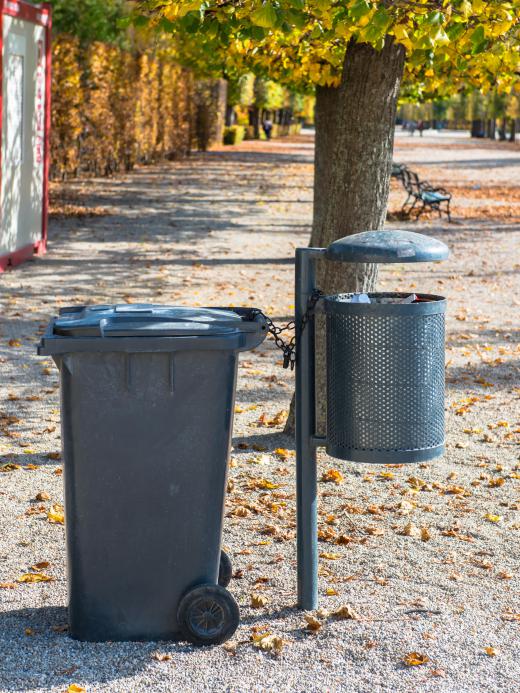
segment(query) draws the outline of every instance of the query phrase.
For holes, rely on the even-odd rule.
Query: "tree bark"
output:
[[[490,139],[495,140],[496,138],[496,123],[495,118],[489,118],[487,122],[487,137]]]
[[[254,134],[254,139],[260,139],[260,133],[261,113],[261,109],[255,105],[253,108],[253,115],[252,122]]]
[[[328,196],[331,189],[331,166],[334,154],[339,106],[339,88],[317,86],[316,91],[315,114],[315,142],[314,165],[314,188],[313,221],[310,245],[322,237],[326,214],[329,203]]]
[[[362,231],[383,229],[388,202],[397,101],[404,67],[405,51],[388,37],[381,52],[366,44],[350,43],[345,54],[341,85],[334,95],[317,91],[314,209],[311,247],[326,247],[336,239]],[[353,265],[323,261],[318,267],[318,287],[327,294],[351,291],[361,292],[374,290],[377,277],[377,266],[366,264]],[[323,320],[317,320],[316,372],[317,430],[323,434],[326,414],[325,364]],[[285,433],[294,433],[293,402]]]

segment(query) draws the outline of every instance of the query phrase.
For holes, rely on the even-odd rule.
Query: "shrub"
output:
[[[234,145],[238,144],[243,141],[245,134],[245,127],[240,125],[232,125],[234,126],[229,126],[224,129],[223,142],[226,145]]]

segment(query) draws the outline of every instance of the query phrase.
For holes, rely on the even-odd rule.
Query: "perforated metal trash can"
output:
[[[444,450],[444,403],[445,391],[444,340],[446,300],[439,296],[419,294],[417,302],[409,304],[377,303],[379,299],[404,297],[410,294],[371,293],[371,303],[351,303],[352,293],[325,297],[327,329],[327,453],[335,457],[351,461],[375,463],[402,463],[429,460],[442,454]]]

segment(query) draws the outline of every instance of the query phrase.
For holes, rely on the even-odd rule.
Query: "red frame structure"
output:
[[[51,99],[51,29],[52,21],[50,4],[45,2],[38,5],[33,5],[21,0],[0,0],[0,145],[3,116],[3,16],[7,15],[45,27],[45,53],[46,57],[45,70],[45,109],[44,120],[43,189],[42,212],[42,236],[37,242],[18,249],[6,255],[0,256],[0,273],[9,267],[17,265],[35,254],[42,255],[46,252],[47,243],[49,194],[48,186],[50,155]],[[0,182],[2,172],[0,167]]]

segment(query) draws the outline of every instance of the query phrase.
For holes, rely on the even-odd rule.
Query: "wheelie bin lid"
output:
[[[79,306],[62,308],[59,315],[51,321],[38,349],[39,354],[52,354],[76,351],[136,350],[141,351],[168,349],[168,344],[174,337],[177,341],[189,338],[205,338],[204,344],[210,348],[219,348],[218,338],[226,338],[221,348],[253,348],[265,338],[267,331],[265,319],[254,309],[197,308],[151,304],[109,304],[105,305]],[[231,337],[240,337],[238,347],[233,347],[230,341]],[[217,338],[212,340],[211,344],[207,342],[207,338]]]

